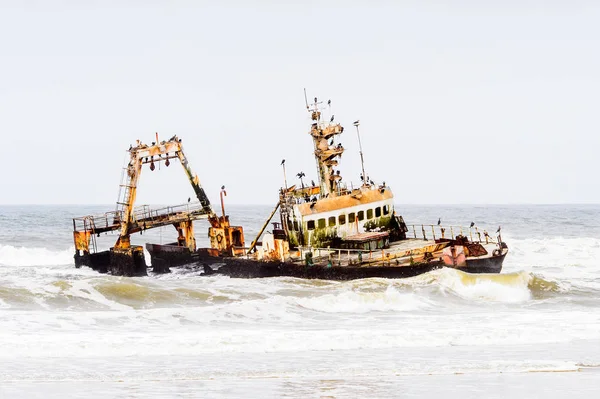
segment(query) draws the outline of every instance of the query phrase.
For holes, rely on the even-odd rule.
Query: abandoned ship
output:
[[[147,268],[142,247],[130,244],[130,234],[173,224],[178,234],[177,242],[165,245],[146,244],[154,272],[168,272],[172,266],[191,265],[200,268],[208,275],[217,274],[245,278],[285,276],[326,279],[350,279],[374,277],[396,278],[409,277],[443,267],[448,267],[472,273],[499,273],[508,251],[498,228],[496,238],[472,223],[469,227],[434,225],[407,225],[395,209],[393,191],[383,182],[378,184],[372,181],[365,172],[359,130],[359,121],[355,122],[360,152],[362,173],[356,187],[344,183],[338,165],[345,148],[335,140],[344,130],[341,124],[323,120],[321,104],[316,97],[313,105],[306,105],[312,120],[309,132],[313,142],[319,182],[305,185],[300,174],[301,186],[288,187],[283,160],[284,187],[279,190],[279,201],[250,246],[245,246],[243,227],[231,225],[223,207],[224,186],[221,191],[222,216],[216,215],[198,179],[189,165],[179,138],[175,136],[168,140],[147,145],[140,142],[129,148],[130,160],[123,174],[120,197],[116,210],[97,216],[91,215],[73,219],[76,268],[85,265],[101,272],[131,276],[147,275]],[[135,207],[136,190],[143,165],[148,164],[151,171],[159,161],[168,166],[173,158],[179,159],[199,201],[158,209]],[[209,225],[210,248],[196,248],[193,221],[207,218]],[[115,230],[119,234],[114,247],[103,251],[98,250],[95,237]],[[262,234],[278,210],[280,222],[274,222],[272,232]]]

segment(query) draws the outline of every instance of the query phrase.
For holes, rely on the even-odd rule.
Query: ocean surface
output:
[[[0,398],[128,397],[267,398],[529,398],[600,397],[600,205],[480,206],[430,206],[396,205],[407,224],[434,223],[468,225],[471,221],[493,233],[499,225],[510,250],[500,275],[469,275],[449,268],[402,280],[370,279],[343,282],[286,278],[243,280],[219,276],[203,277],[192,269],[175,269],[172,274],[130,278],[101,275],[87,268],[74,268],[71,217],[111,210],[114,206],[0,206]],[[232,223],[244,225],[247,243],[251,241],[272,208],[265,206],[228,206]],[[171,242],[175,236],[174,228],[165,228],[135,236],[132,242]],[[207,245],[206,222],[198,222],[195,229],[199,244]],[[111,234],[97,239],[107,249],[117,237]]]

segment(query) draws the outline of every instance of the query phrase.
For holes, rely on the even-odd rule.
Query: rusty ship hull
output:
[[[200,270],[203,275],[221,275],[238,278],[294,277],[298,278],[332,280],[347,280],[367,278],[407,278],[445,267],[451,268],[469,273],[500,273],[508,250],[507,246],[499,247],[493,242],[475,242],[464,239],[421,239],[409,238],[392,243],[384,242],[381,248],[376,247],[377,241],[371,241],[372,249],[359,250],[353,249],[324,249],[308,248],[304,250],[286,251],[283,258],[278,258],[283,248],[275,248],[270,257],[265,257],[259,260],[256,256],[237,257],[231,256],[227,257],[219,256],[207,250],[199,250],[193,253],[172,244],[168,245],[147,244],[146,248],[150,253],[155,272],[168,272],[171,267],[183,266],[195,270]],[[385,236],[381,234],[374,234],[375,237]],[[268,246],[273,244],[263,243]]]
[[[258,278],[281,277],[291,277],[307,279],[338,280],[349,280],[371,278],[388,278],[395,279],[412,277],[438,269],[448,267],[440,262],[435,262],[405,266],[377,266],[373,267],[353,266],[339,266],[317,265],[308,266],[295,263],[277,262],[258,262],[250,260],[233,258],[224,261],[224,264],[217,268],[209,267],[204,268],[206,274],[215,274],[228,276],[234,278]],[[506,254],[494,258],[469,260],[464,267],[457,267],[454,269],[469,273],[501,273],[502,265]]]

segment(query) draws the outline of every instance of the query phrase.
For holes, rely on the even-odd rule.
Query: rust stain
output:
[[[387,187],[382,194],[381,190],[362,190],[358,189],[354,190],[348,195],[330,198],[321,199],[315,203],[311,209],[311,203],[306,203],[298,205],[298,209],[303,216],[324,212],[339,210],[346,208],[363,204],[367,204],[379,201],[387,200],[393,198],[392,191]]]

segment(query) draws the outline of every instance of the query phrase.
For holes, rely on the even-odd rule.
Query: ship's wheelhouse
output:
[[[324,247],[332,245],[335,241],[366,232],[386,230],[390,225],[394,212],[393,196],[391,190],[386,187],[377,189],[362,189],[344,196],[320,200],[310,203],[294,204],[286,213],[287,217],[282,222],[292,245],[302,245],[316,247]]]

